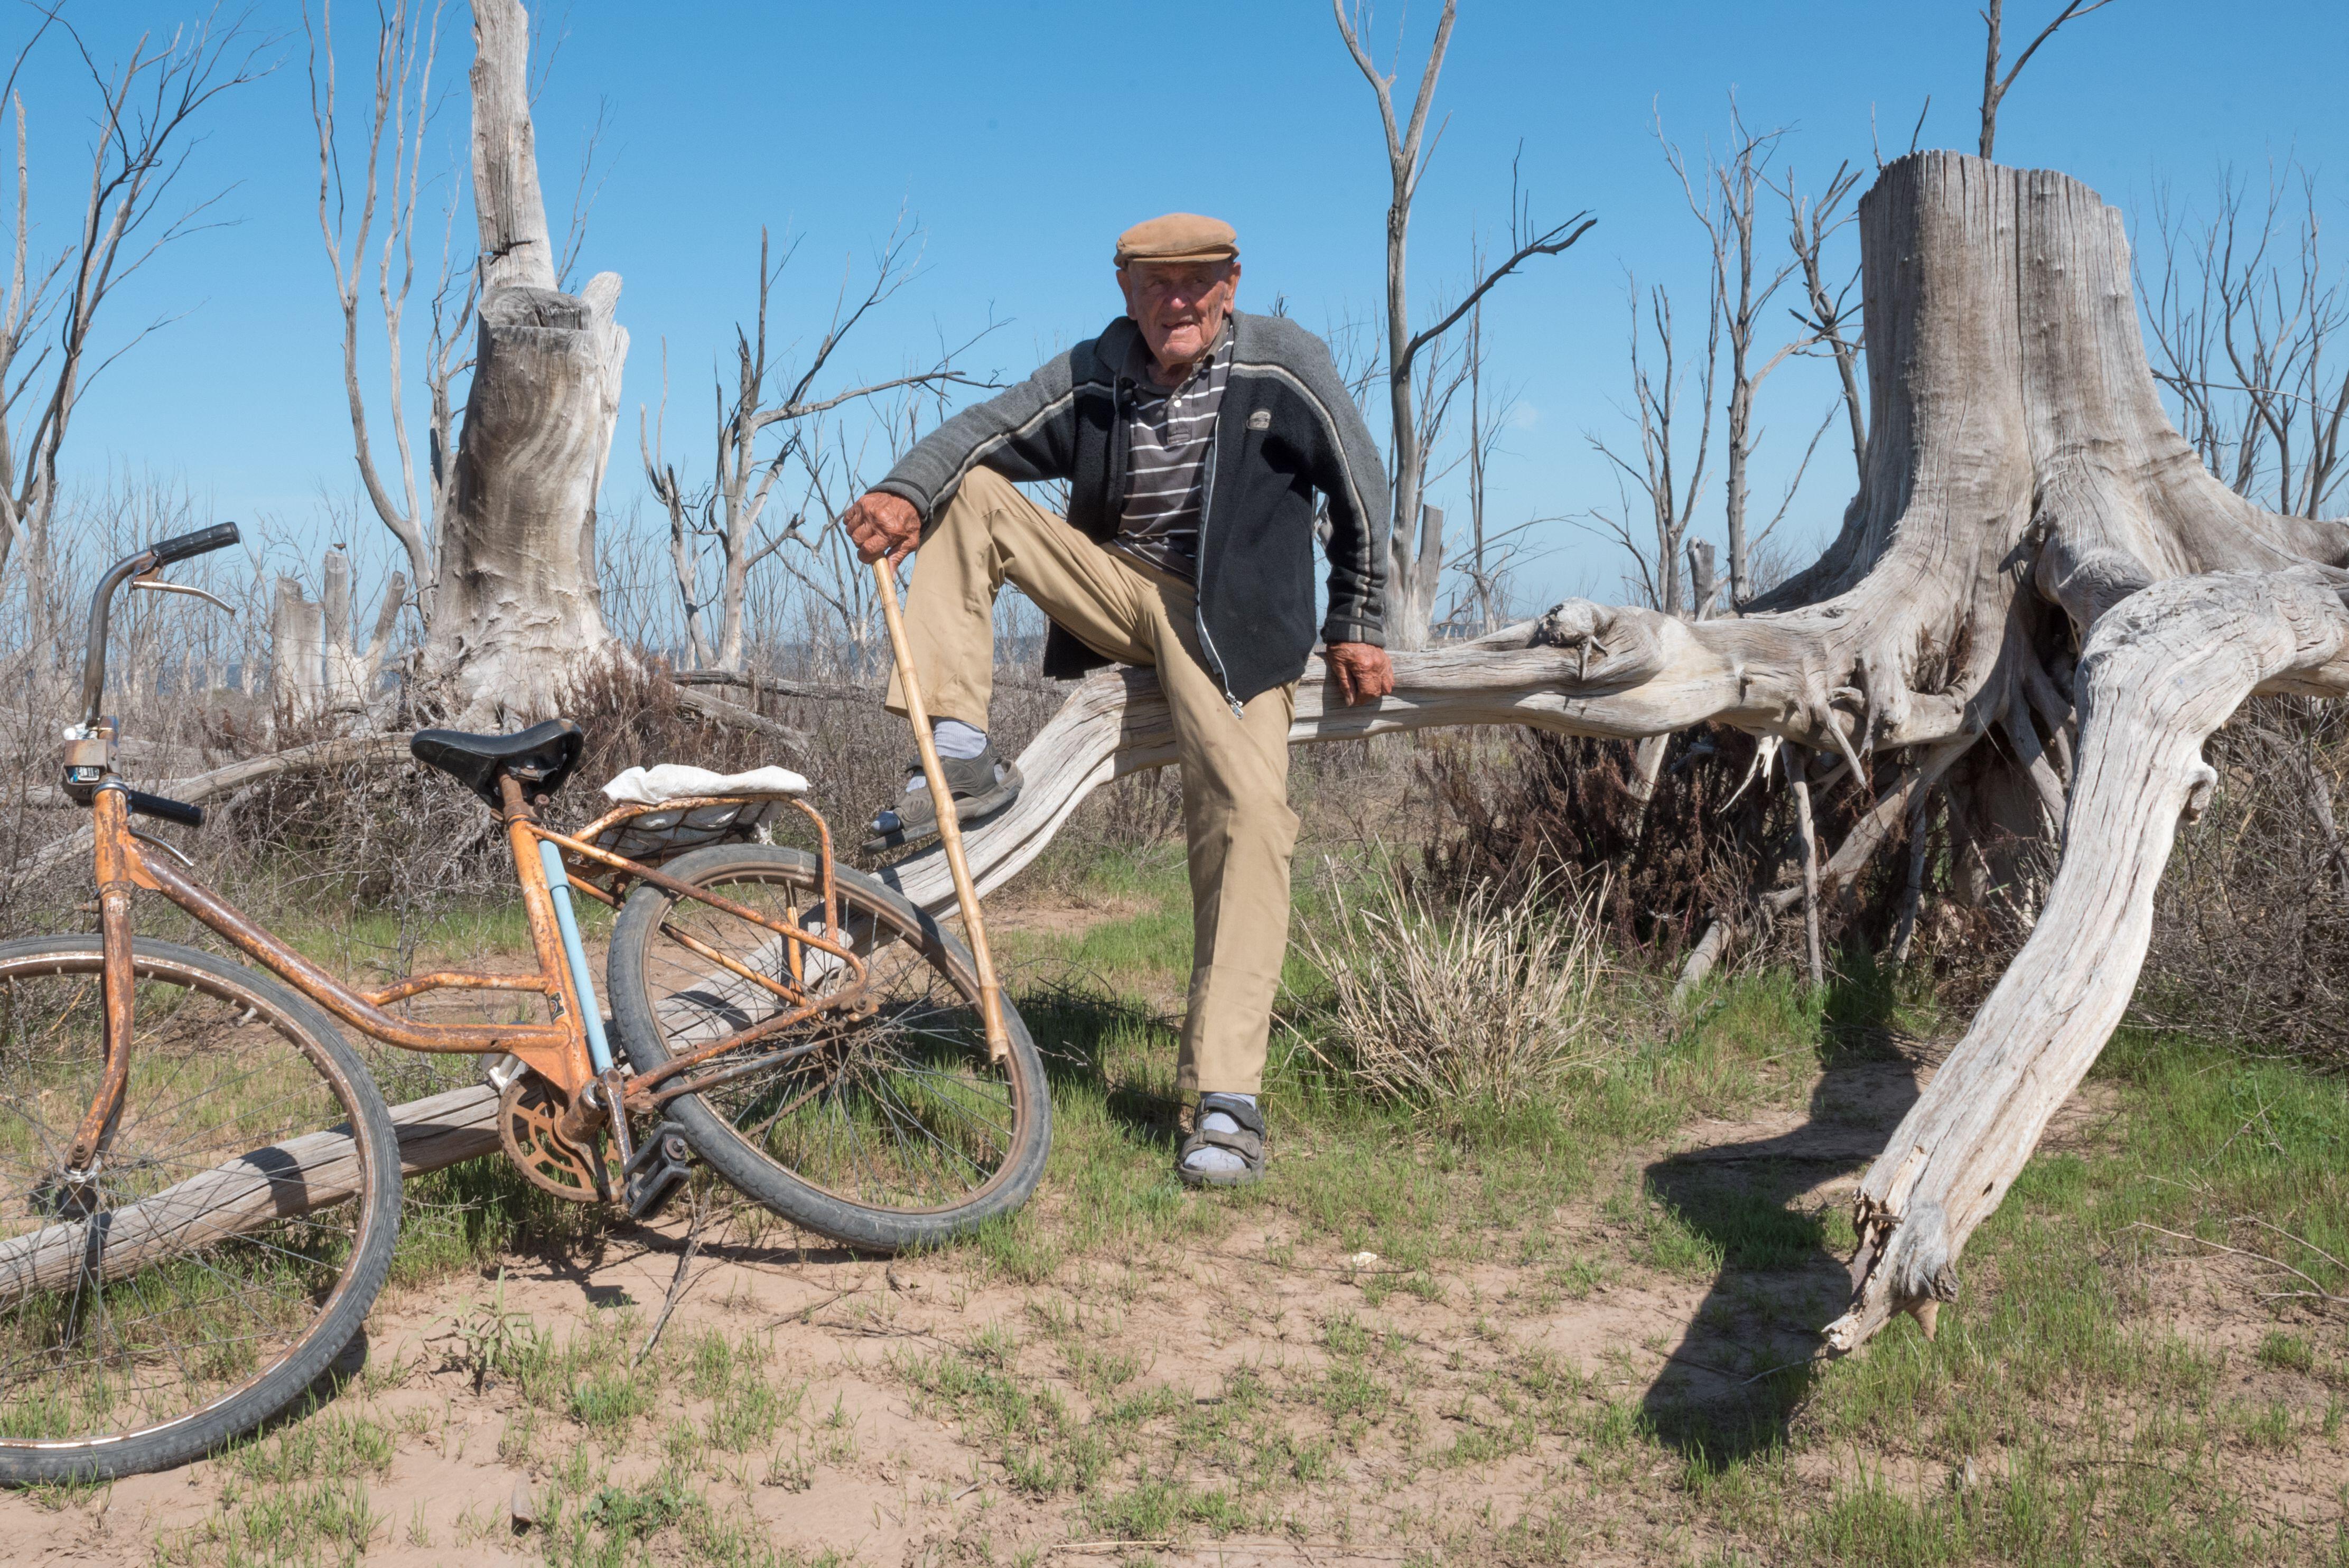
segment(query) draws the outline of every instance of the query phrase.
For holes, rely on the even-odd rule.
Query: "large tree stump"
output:
[[[601,612],[595,543],[596,503],[616,422],[628,335],[614,319],[622,282],[616,273],[596,273],[576,296],[561,291],[537,174],[528,92],[528,21],[519,0],[474,0],[472,173],[482,262],[476,360],[459,438],[448,515],[440,522],[438,583],[425,667],[450,684],[457,721],[487,727],[541,717],[554,710],[579,662],[614,645]]]

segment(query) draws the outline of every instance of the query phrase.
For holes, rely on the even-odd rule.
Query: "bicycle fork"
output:
[[[96,1163],[110,1139],[123,1107],[132,1039],[135,988],[131,903],[134,887],[124,848],[128,813],[121,787],[100,786],[91,801],[102,943],[102,1035],[104,1067],[99,1089],[78,1128],[61,1174],[67,1182],[79,1183],[94,1178]]]

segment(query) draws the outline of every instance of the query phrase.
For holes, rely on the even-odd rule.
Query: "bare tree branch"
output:
[[[903,212],[875,258],[870,285],[857,297],[845,275],[824,335],[781,398],[770,402],[767,387],[777,372],[769,346],[771,295],[796,248],[788,245],[781,260],[773,258],[771,235],[762,228],[754,325],[737,329],[734,385],[716,387],[711,480],[689,490],[663,455],[667,377],[660,418],[640,417],[640,447],[647,480],[668,518],[670,553],[691,656],[701,666],[740,671],[746,656],[746,611],[750,572],[795,535],[793,525],[762,537],[761,521],[774,488],[795,456],[815,483],[822,466],[795,432],[769,456],[759,456],[760,437],[771,427],[812,420],[843,406],[902,389],[940,395],[948,386],[990,387],[957,369],[957,360],[996,328],[992,323],[959,344],[944,346],[930,366],[819,397],[810,391],[853,330],[916,275],[919,235]],[[705,617],[713,605],[718,613],[714,634]],[[716,581],[703,582],[713,556]]]
[[[1535,256],[1559,254],[1588,232],[1593,222],[1582,212],[1551,228],[1534,230],[1512,179],[1510,256],[1501,266],[1471,282],[1455,306],[1423,332],[1412,332],[1406,278],[1407,241],[1412,204],[1433,148],[1422,149],[1423,135],[1456,15],[1456,0],[1445,0],[1406,123],[1399,124],[1392,90],[1394,77],[1381,74],[1360,40],[1360,5],[1350,20],[1346,0],[1332,0],[1332,15],[1349,54],[1374,93],[1388,157],[1391,193],[1386,227],[1386,360],[1391,440],[1392,514],[1388,560],[1390,645],[1408,651],[1426,645],[1444,560],[1442,512],[1424,504],[1430,447],[1441,425],[1414,409],[1414,358],[1478,308],[1495,284]]]
[[[160,41],[142,34],[122,64],[103,67],[57,4],[34,6],[40,22],[0,84],[16,114],[17,196],[7,295],[0,304],[0,385],[12,422],[0,431],[0,569],[14,561],[22,566],[29,646],[49,646],[51,531],[57,494],[57,459],[81,399],[98,373],[174,315],[160,315],[114,351],[92,357],[98,319],[111,294],[166,245],[208,225],[196,222],[219,198],[199,199],[166,221],[157,217],[186,169],[191,126],[216,98],[266,72],[260,57],[268,43],[247,36],[242,20],[216,31],[210,22]],[[64,36],[81,63],[99,105],[76,241],[37,275],[29,258],[29,164],[25,108],[13,88],[36,45],[53,29]],[[16,367],[33,333],[54,324],[57,336],[21,370]],[[37,375],[44,389],[21,407]]]
[[[1985,159],[1992,158],[1998,111],[2005,96],[2030,58],[2067,22],[2104,8],[2113,0],[2069,0],[2063,10],[2026,46],[2002,79],[1999,74],[2003,0],[1986,0],[1986,8],[1981,12],[1987,29],[1983,95],[1981,112],[1980,155]]]

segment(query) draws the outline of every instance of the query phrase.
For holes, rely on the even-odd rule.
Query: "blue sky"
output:
[[[588,125],[605,116],[602,185],[582,260],[626,279],[620,315],[635,338],[604,511],[620,517],[644,491],[635,455],[637,405],[657,399],[665,344],[678,412],[709,407],[709,371],[750,309],[761,225],[801,242],[779,300],[784,337],[818,333],[843,264],[862,265],[904,207],[927,233],[924,273],[845,353],[831,383],[886,375],[993,318],[1008,322],[972,357],[974,368],[1012,377],[1117,311],[1107,257],[1113,233],[1135,219],[1180,207],[1231,219],[1245,246],[1244,306],[1282,296],[1308,325],[1379,310],[1385,167],[1371,96],[1317,0],[1065,0],[837,5],[549,0],[533,11],[565,36],[536,110],[543,177],[560,227]],[[1497,377],[1522,385],[1523,408],[1495,469],[1494,523],[1613,505],[1616,488],[1585,436],[1622,434],[1626,269],[1674,288],[1685,318],[1698,318],[1704,275],[1697,232],[1651,136],[1651,114],[1694,152],[1721,130],[1733,88],[1751,123],[1791,128],[1780,160],[1813,186],[1844,159],[1870,163],[1871,117],[1888,155],[1903,149],[1929,94],[1922,144],[1973,149],[1982,28],[1971,0],[1655,0],[1634,6],[1464,0],[1435,108],[1450,119],[1413,219],[1413,283],[1421,302],[1464,274],[1471,234],[1503,230],[1514,154],[1537,217],[1588,209],[1599,224],[1576,249],[1502,286],[1485,318]],[[353,484],[331,283],[316,222],[316,158],[296,6],[265,0],[254,23],[285,33],[277,72],[220,104],[184,177],[192,194],[227,188],[221,226],[174,245],[119,296],[115,329],[186,313],[108,373],[85,403],[66,467],[85,478],[119,464],[182,480],[227,516],[314,538]],[[2335,191],[2345,162],[2338,75],[2349,54],[2349,6],[2290,0],[2214,7],[2199,0],[2118,0],[2043,49],[2002,112],[2000,159],[2066,170],[2125,208],[2142,208],[2159,185],[2200,198],[2221,170],[2296,154]],[[88,129],[89,95],[65,51],[47,44],[28,84],[37,249],[64,243]],[[1818,366],[1796,366],[1765,387],[1755,503],[1767,509],[1831,396]],[[1524,593],[1616,588],[1614,548],[1553,523]],[[71,11],[102,58],[200,14],[192,4],[87,0]],[[1830,432],[1785,530],[1805,546],[1828,529],[1851,490],[1850,460]],[[1402,49],[1414,77],[1437,5],[1379,6],[1369,36],[1382,64]],[[450,8],[439,162],[461,157],[466,12]],[[361,71],[368,17],[353,3],[338,15],[347,90]],[[2035,32],[2055,0],[2010,0],[2009,37]]]

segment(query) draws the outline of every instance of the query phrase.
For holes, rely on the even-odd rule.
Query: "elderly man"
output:
[[[1220,221],[1177,212],[1138,224],[1119,237],[1113,259],[1126,314],[1009,391],[945,421],[851,509],[844,521],[865,560],[900,559],[918,546],[906,614],[909,640],[960,820],[993,814],[1015,787],[987,739],[995,595],[1009,581],[1050,619],[1044,672],[1065,679],[1108,662],[1155,667],[1177,732],[1195,943],[1176,1081],[1196,1102],[1176,1171],[1193,1185],[1238,1186],[1262,1178],[1265,1127],[1257,1101],[1288,932],[1290,859],[1298,820],[1287,802],[1288,744],[1297,684],[1315,641],[1315,491],[1327,500],[1329,604],[1318,628],[1330,675],[1347,703],[1370,702],[1393,690],[1381,637],[1388,496],[1379,454],[1322,342],[1285,317],[1246,315],[1232,307],[1241,271],[1235,231]],[[874,825],[891,840],[935,831],[936,815],[916,766],[905,793]],[[1040,509],[1012,481],[1066,480],[1068,517]]]

